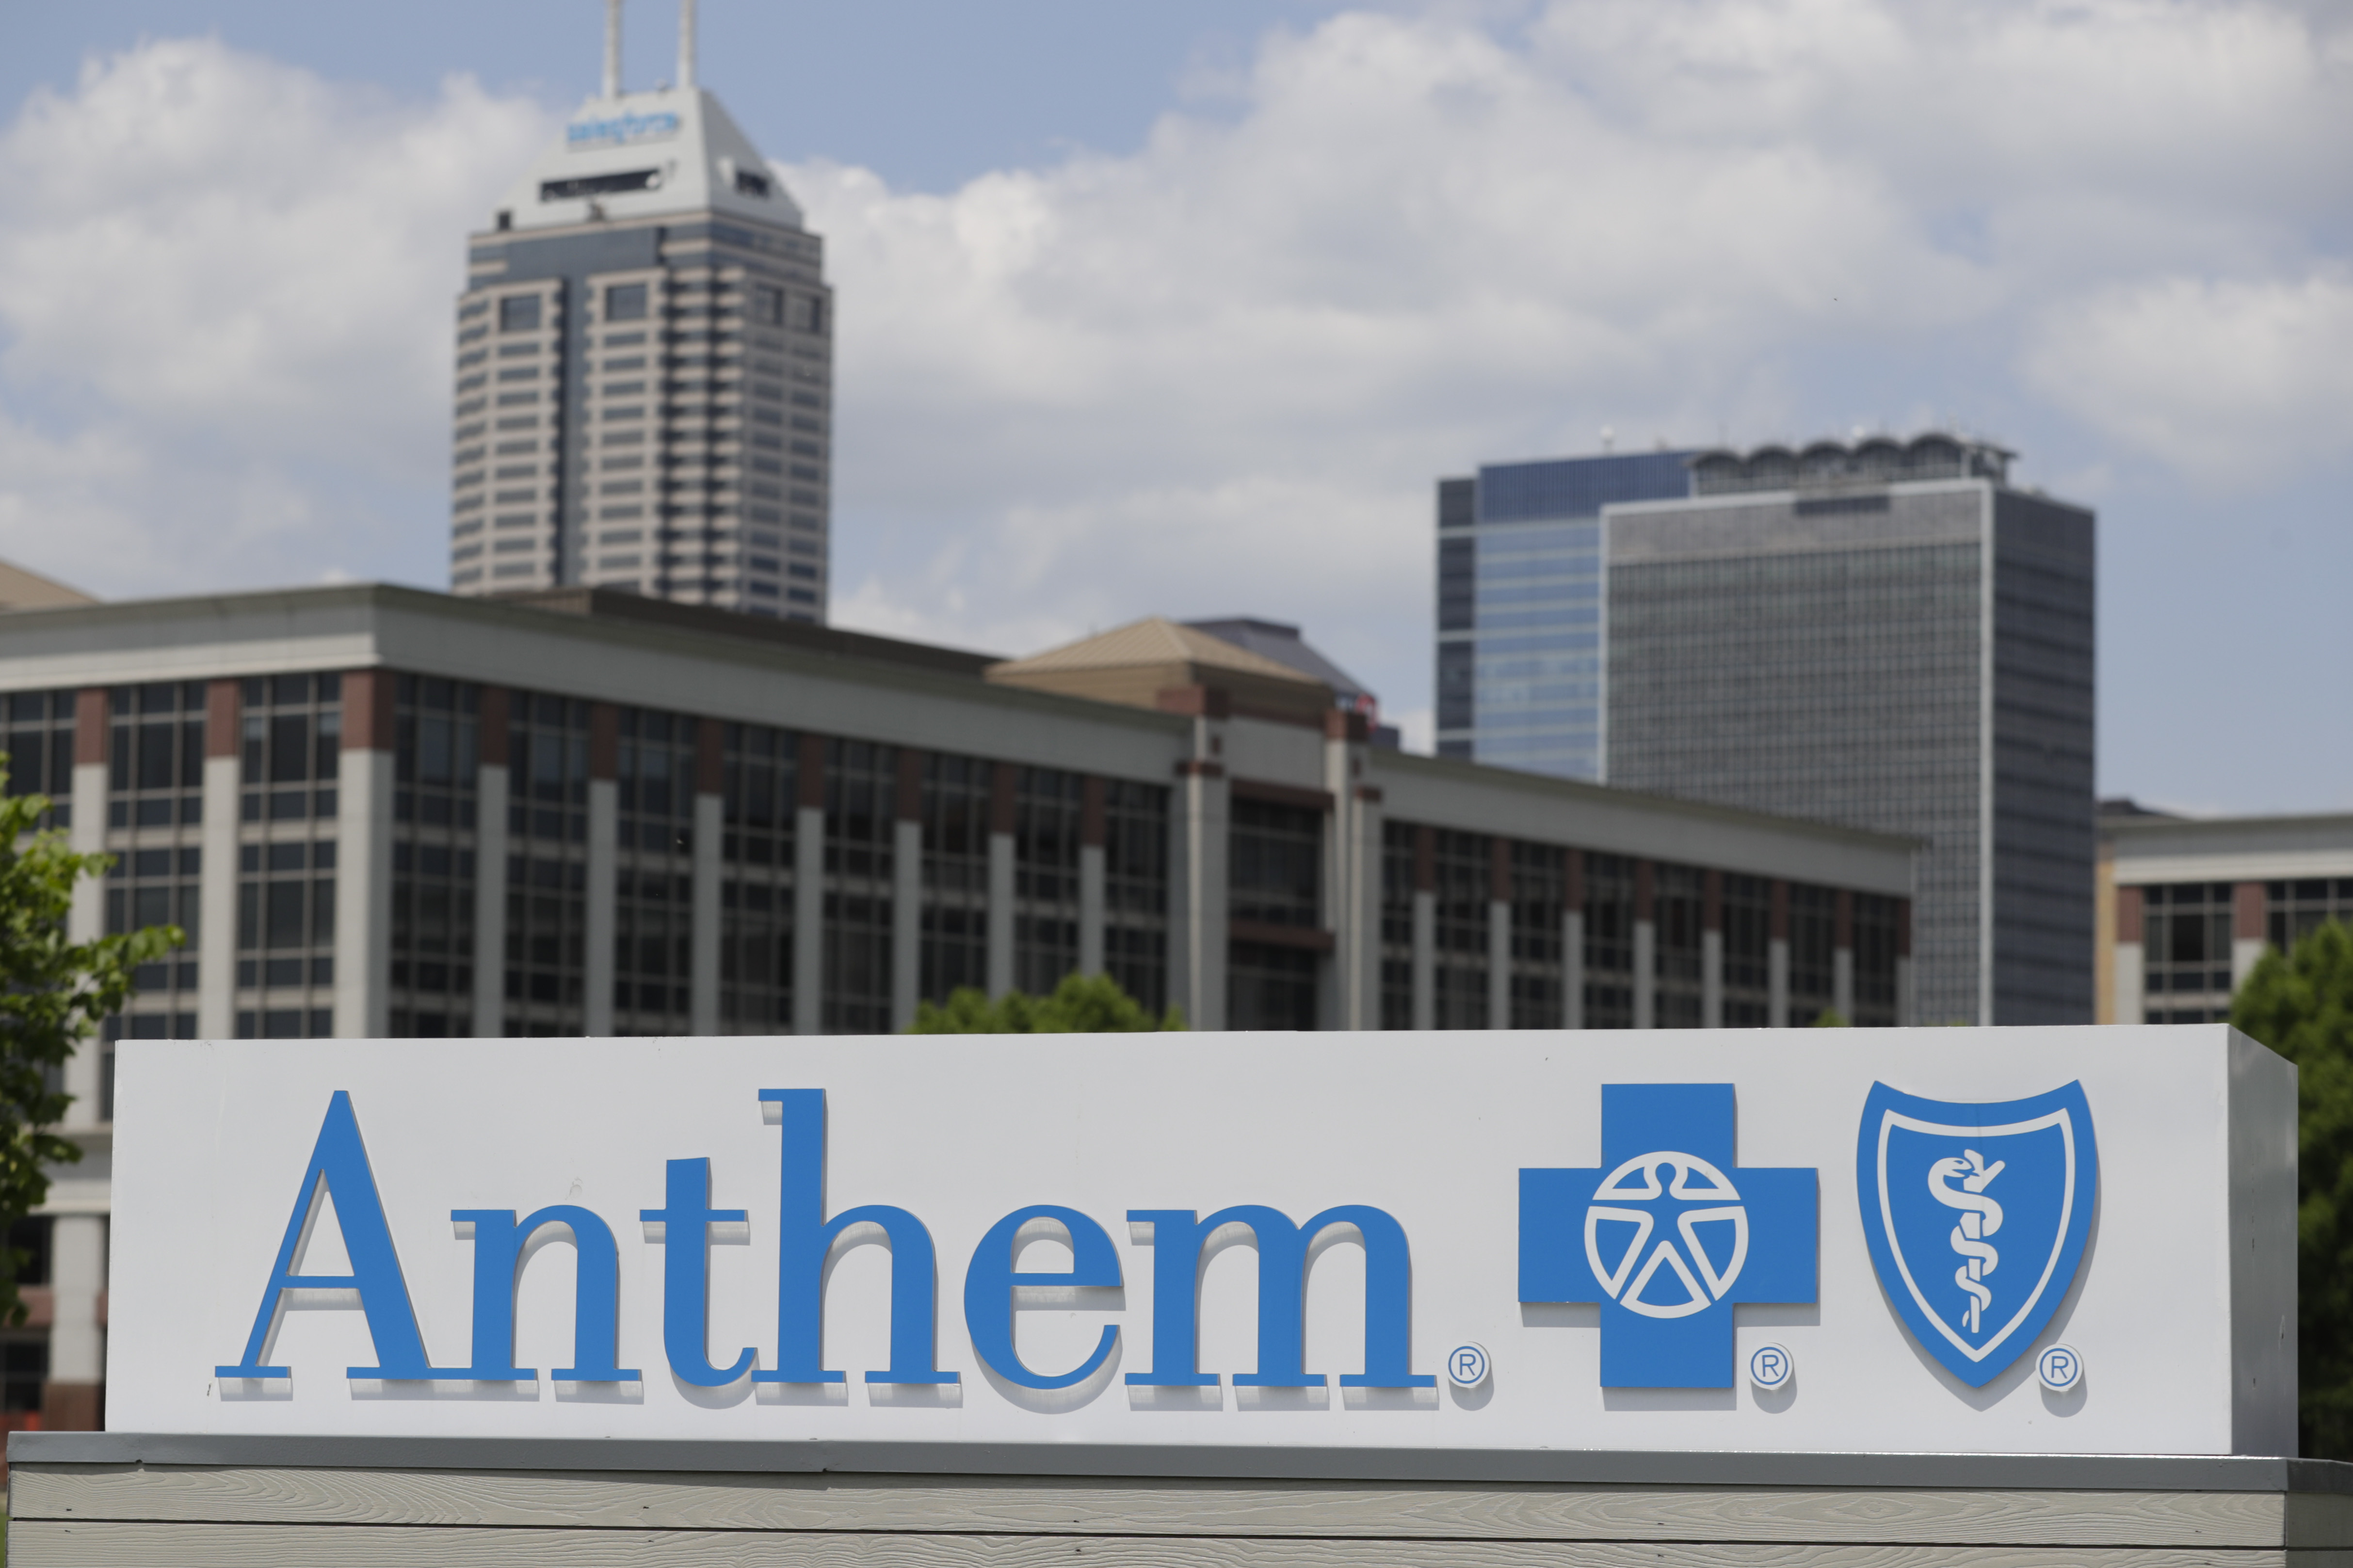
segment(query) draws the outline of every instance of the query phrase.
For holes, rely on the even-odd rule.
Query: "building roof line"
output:
[[[1181,740],[1190,722],[1180,715],[1030,688],[998,685],[923,663],[862,656],[855,651],[783,646],[742,636],[648,619],[600,618],[501,599],[467,597],[388,584],[357,584],[143,601],[36,612],[0,620],[0,656],[7,653],[6,632],[122,621],[185,620],[300,612],[403,613],[495,624],[503,621],[516,630],[700,658],[730,664],[934,695],[961,702],[980,701],[1010,710],[1078,718]],[[463,679],[480,679],[479,674],[454,662],[356,657],[327,661],[259,660],[250,674],[275,673],[301,668],[396,668],[406,672]],[[610,693],[574,692],[558,681],[535,683],[529,689],[596,700],[614,700]],[[15,689],[45,689],[58,682],[36,678]],[[252,637],[256,643],[287,640],[282,633]],[[691,606],[669,606],[691,614],[719,615]],[[892,639],[839,634],[888,646]],[[766,719],[744,714],[743,722],[771,722]]]
[[[2190,833],[2202,829],[2229,830],[2337,826],[2353,828],[2353,810],[2339,812],[2320,812],[2211,817],[2163,816],[2103,817],[2097,826],[2102,835],[2147,836]]]
[[[1385,750],[1372,753],[1378,768],[1441,774],[1476,773],[1479,783],[1594,804],[1662,809],[1695,819],[1797,831],[1822,838],[1880,849],[1917,850],[1927,841],[1919,837],[1850,826],[1812,818],[1778,814],[1510,768],[1497,764]]]

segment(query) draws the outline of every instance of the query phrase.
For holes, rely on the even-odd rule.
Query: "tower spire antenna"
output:
[[[622,0],[606,0],[606,11],[603,79],[603,97],[608,100],[617,99],[621,93],[621,20]]]
[[[691,90],[695,88],[696,40],[696,0],[681,0],[679,27],[679,58],[677,78],[680,89]]]

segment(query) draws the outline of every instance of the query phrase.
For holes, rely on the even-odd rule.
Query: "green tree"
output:
[[[41,795],[6,795],[7,759],[0,752],[0,1237],[47,1198],[47,1167],[79,1161],[82,1151],[54,1130],[72,1100],[55,1085],[76,1047],[129,1000],[134,966],[158,959],[185,940],[177,927],[158,927],[74,943],[67,938],[67,917],[76,882],[105,875],[112,858],[73,853],[63,832],[36,830],[51,803]],[[0,1323],[20,1324],[26,1314],[16,1279],[31,1256],[22,1249],[0,1244]]]
[[[1824,1008],[1813,1021],[1812,1027],[1837,1027],[1851,1026],[1851,1021],[1834,1006]]]
[[[2295,1064],[2299,1073],[2299,1367],[2301,1452],[2310,1458],[2353,1458],[2353,931],[2333,921],[2306,934],[2286,956],[2272,949],[2253,967],[2233,999],[2232,1025]]]
[[[957,988],[944,1005],[922,1002],[909,1033],[1125,1032],[1186,1029],[1182,1012],[1173,1005],[1157,1022],[1109,975],[1083,976],[1075,973],[1066,976],[1050,994],[1040,998],[1012,991],[993,1003],[978,988]]]

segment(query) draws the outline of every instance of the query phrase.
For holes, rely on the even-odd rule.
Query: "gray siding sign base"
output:
[[[20,1568],[64,1564],[666,1564],[861,1563],[1002,1568],[1088,1561],[1154,1568],[1379,1565],[1772,1563],[1776,1568],[2247,1564],[2343,1563],[2353,1551],[2353,1465],[2278,1458],[1891,1454],[1684,1454],[696,1442],[659,1443],[18,1433],[11,1436],[9,1557]]]

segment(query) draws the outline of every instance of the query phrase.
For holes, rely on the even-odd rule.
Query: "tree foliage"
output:
[[[54,1131],[72,1100],[57,1087],[66,1062],[105,1018],[120,1011],[130,996],[134,966],[161,957],[184,940],[176,927],[157,927],[78,942],[69,941],[67,917],[76,882],[105,875],[111,857],[74,853],[61,831],[35,831],[51,803],[43,795],[0,795],[0,1237],[5,1237],[48,1195],[47,1167],[79,1161],[80,1148]],[[20,1324],[26,1314],[16,1282],[31,1254],[0,1245],[0,1323]],[[5,754],[0,753],[0,792],[8,777]]]
[[[2299,1367],[2301,1450],[2306,1457],[2353,1458],[2353,931],[2333,921],[2306,935],[2286,956],[2273,949],[2258,962],[2233,998],[2232,1025],[2292,1061],[2299,1071]]]
[[[1124,1032],[1186,1029],[1183,1013],[1173,1005],[1157,1022],[1109,975],[1083,976],[1076,973],[1067,975],[1050,994],[1040,998],[1015,991],[993,1002],[979,989],[968,987],[955,990],[944,1005],[921,1003],[909,1033]]]

